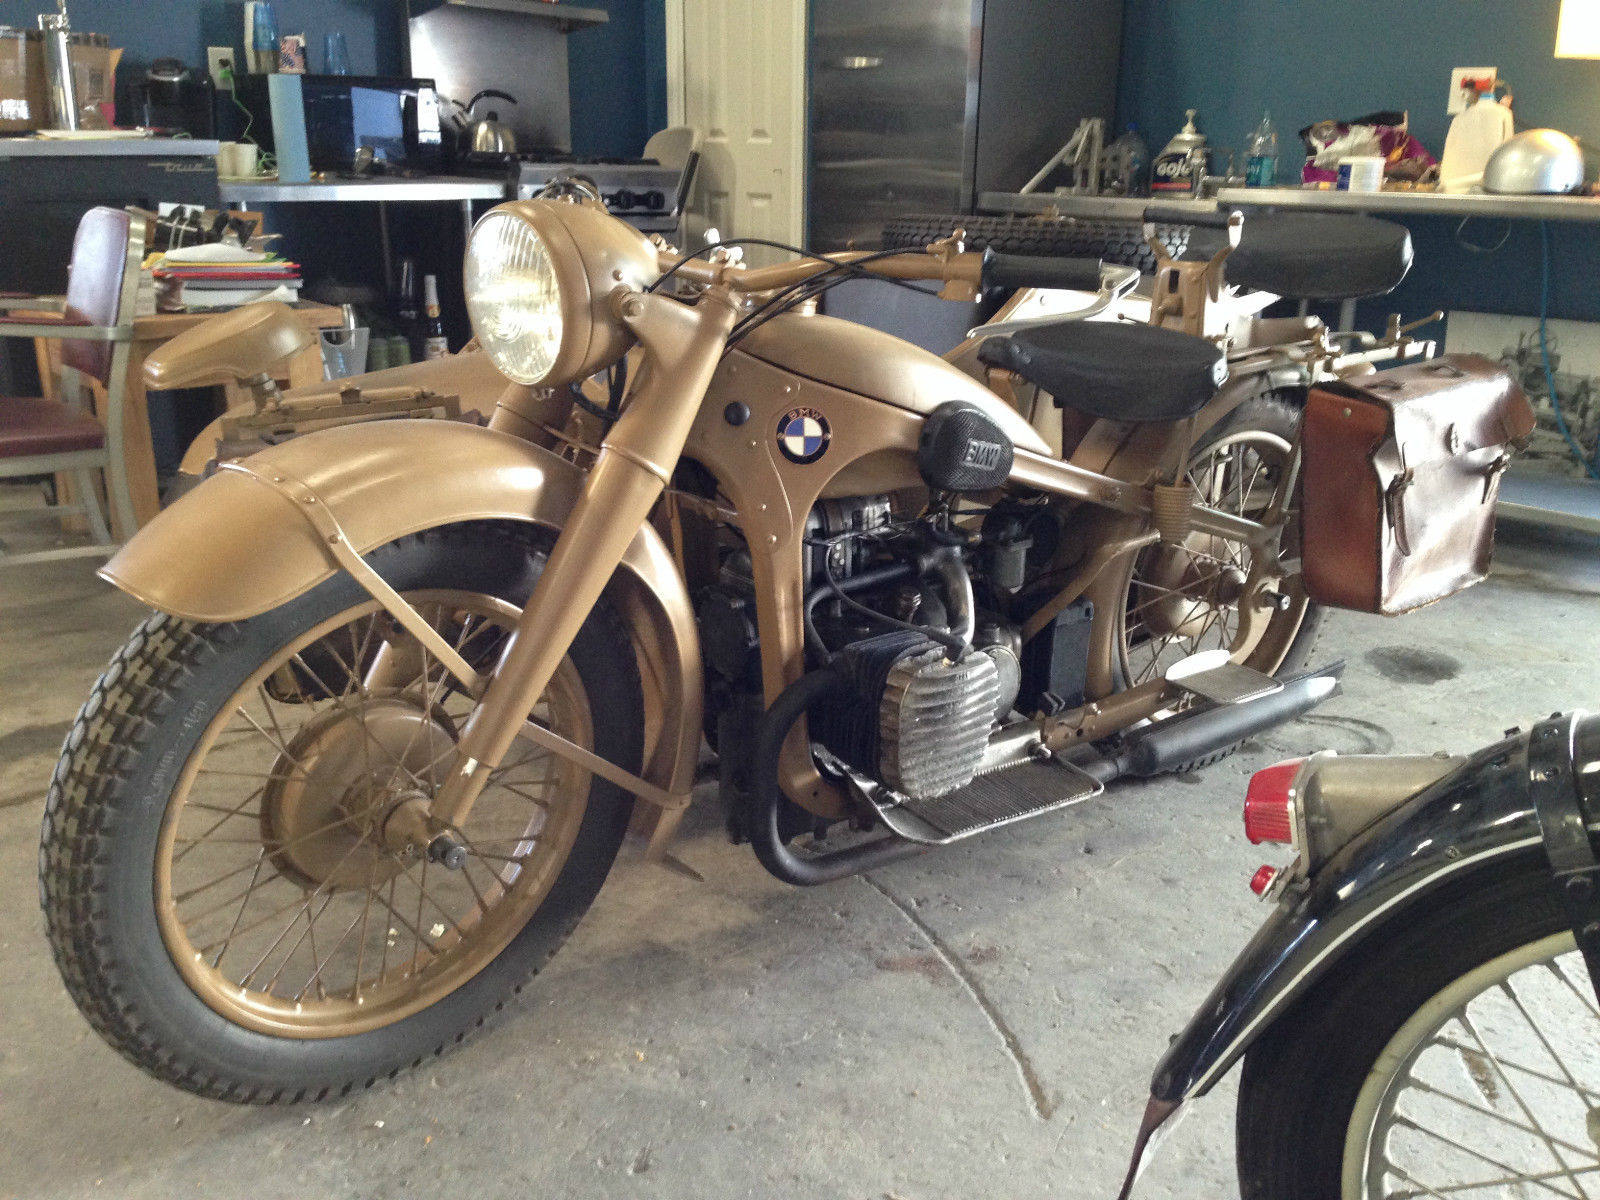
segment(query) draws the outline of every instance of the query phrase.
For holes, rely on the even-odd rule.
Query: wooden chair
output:
[[[60,473],[73,479],[74,502],[48,505],[43,511],[51,515],[80,513],[87,519],[93,544],[0,556],[0,566],[111,553],[115,548],[92,472],[104,472],[107,495],[124,530],[137,529],[124,472],[123,409],[131,337],[145,237],[143,219],[119,208],[95,207],[81,218],[74,240],[66,297],[21,297],[10,293],[0,299],[0,337],[58,339],[61,370],[58,398],[0,396],[0,480]],[[95,418],[89,380],[105,389],[104,424]]]

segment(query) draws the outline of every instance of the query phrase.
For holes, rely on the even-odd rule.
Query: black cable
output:
[[[873,620],[904,630],[919,633],[943,645],[952,652],[952,657],[959,661],[969,649],[966,640],[936,627],[908,623],[879,612],[857,602],[843,590],[833,576],[826,554],[822,557],[822,568],[825,581],[836,597],[850,608]]]
[[[874,279],[926,295],[938,295],[936,290],[919,286],[914,282],[880,274],[867,269],[865,264],[904,254],[904,250],[896,249],[875,253],[851,262],[830,263],[827,269],[782,290],[736,324],[731,337],[740,337],[778,312],[768,312],[776,307],[781,311],[803,302],[851,278]]]
[[[748,245],[759,245],[784,251],[801,257],[827,262],[822,256],[788,244],[757,238],[733,238],[712,242],[682,257],[644,290],[654,292],[673,275],[690,262],[720,248]]]
[[[1504,247],[1508,240],[1511,230],[1511,220],[1506,218],[1505,229],[1499,241],[1491,246],[1474,242],[1465,236],[1466,227],[1473,218],[1469,216],[1462,219],[1455,230],[1454,239],[1461,247],[1473,253],[1485,254],[1494,253]]]
[[[576,406],[602,422],[607,428],[617,420],[620,415],[616,410],[615,405],[607,408],[603,408],[591,401],[581,393],[580,383],[569,383],[568,387],[570,397]]]
[[[731,345],[774,317],[852,278],[867,278],[887,282],[895,286],[925,295],[937,296],[937,290],[919,286],[914,282],[880,274],[867,269],[867,263],[907,253],[903,248],[877,252],[851,262],[831,263],[828,269],[784,289],[738,322],[730,333],[729,341]]]
[[[628,361],[625,354],[608,371],[608,383],[609,387],[608,406],[611,412],[620,415],[621,404],[625,394],[628,375]]]
[[[905,247],[876,252],[854,262],[835,262],[817,253],[784,243],[762,238],[733,238],[711,243],[682,257],[646,288],[646,292],[654,292],[682,268],[692,261],[720,248],[736,246],[761,246],[779,250],[826,265],[826,269],[781,291],[744,318],[736,325],[729,338],[731,344],[774,316],[827,290],[848,278],[874,278],[925,295],[938,295],[936,290],[918,286],[915,282],[882,275],[866,270],[862,264],[908,253]]]

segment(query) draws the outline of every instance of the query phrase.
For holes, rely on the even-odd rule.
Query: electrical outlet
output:
[[[1451,71],[1450,91],[1446,115],[1456,115],[1466,110],[1471,93],[1464,85],[1465,80],[1487,78],[1492,79],[1497,77],[1497,69],[1493,67],[1457,67]]]
[[[232,90],[232,73],[234,69],[235,51],[230,47],[207,46],[208,71],[217,90]]]

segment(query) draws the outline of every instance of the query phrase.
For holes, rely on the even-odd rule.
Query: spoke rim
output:
[[[471,704],[435,659],[369,601],[335,615],[273,652],[213,715],[170,793],[157,844],[154,886],[158,924],[168,952],[188,985],[207,1006],[246,1028],[284,1038],[344,1037],[389,1025],[428,1008],[478,974],[514,939],[548,894],[569,855],[588,804],[590,773],[529,744],[519,743],[491,779],[460,836],[468,848],[468,865],[455,873],[395,854],[381,843],[381,823],[403,796],[431,797]],[[407,592],[407,599],[481,671],[491,668],[518,609],[492,596],[449,590]],[[574,743],[593,750],[593,716],[571,658],[564,660],[534,713]],[[315,798],[302,829],[284,836],[280,815],[294,789]],[[322,762],[310,755],[324,726],[338,735]],[[319,847],[313,873],[303,873],[300,853]],[[382,705],[388,727],[370,723]],[[282,699],[293,684],[300,700]]]
[[[1592,1113],[1600,1099],[1600,1063],[1572,1064],[1571,1050],[1600,1041],[1600,1023],[1585,970],[1570,933],[1560,933],[1526,944],[1463,975],[1444,988],[1405,1023],[1379,1055],[1353,1107],[1345,1145],[1342,1193],[1346,1200],[1399,1200],[1403,1197],[1565,1197],[1575,1200],[1600,1198],[1600,1148],[1589,1134],[1571,1132],[1577,1113]],[[1418,1135],[1446,1155],[1444,1164],[1467,1178],[1442,1179],[1439,1161],[1416,1162]],[[1457,1114],[1449,1135],[1438,1127],[1438,1113]],[[1483,1178],[1468,1174],[1463,1162],[1475,1162]],[[1545,1000],[1542,1020],[1536,996]],[[1568,1129],[1549,1127],[1564,1119]],[[1529,1053],[1544,1060],[1530,1065]]]
[[[1249,574],[1249,547],[1210,536],[1191,535],[1180,550],[1161,544],[1136,554],[1130,563],[1122,595],[1114,650],[1125,687],[1134,687],[1158,677],[1179,659],[1209,648],[1230,647],[1238,632],[1238,605],[1225,597],[1223,590]],[[1185,477],[1195,488],[1199,503],[1238,515],[1257,518],[1267,509],[1292,453],[1291,443],[1265,430],[1247,429],[1217,442],[1189,465]],[[1269,674],[1280,666],[1308,607],[1305,596],[1292,589],[1290,606],[1258,624],[1256,638],[1244,650],[1243,661]],[[1156,576],[1162,562],[1181,553],[1191,564],[1175,588]],[[1164,624],[1177,627],[1168,632],[1151,624],[1149,610],[1165,603],[1172,609]],[[1197,621],[1200,628],[1189,634],[1181,630]]]

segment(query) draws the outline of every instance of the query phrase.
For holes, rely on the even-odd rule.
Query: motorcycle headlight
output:
[[[500,371],[515,382],[531,385],[542,382],[556,361],[561,345],[564,323],[561,291],[548,246],[531,225],[507,211],[495,210],[477,225],[468,244],[463,285],[471,324],[482,345]]]
[[[658,275],[657,253],[642,234],[605,213],[599,206],[562,200],[529,200],[500,205],[481,218],[469,238],[464,269],[464,285],[470,321],[483,349],[502,373],[519,384],[556,386],[582,379],[615,362],[630,347],[631,336],[610,311],[610,292],[619,287],[644,288]]]

